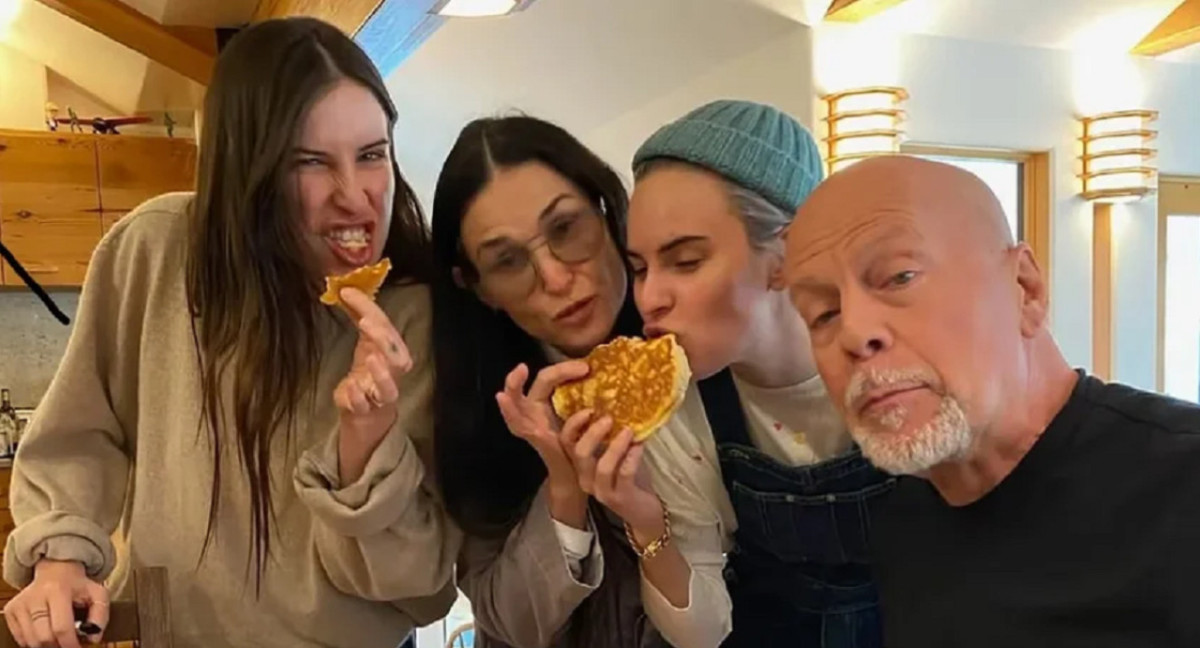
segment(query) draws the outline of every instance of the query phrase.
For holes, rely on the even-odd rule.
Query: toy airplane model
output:
[[[111,118],[95,117],[89,120],[94,134],[119,134],[117,127],[136,124],[144,124],[153,122],[152,118],[144,116],[113,117]],[[70,116],[66,118],[58,117],[54,119],[56,123],[69,125],[72,133],[78,128],[81,133],[83,129],[82,124],[87,122],[78,118],[73,109],[67,108]]]

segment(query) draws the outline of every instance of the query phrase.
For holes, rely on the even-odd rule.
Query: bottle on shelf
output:
[[[14,451],[14,447],[17,436],[19,419],[11,402],[10,390],[3,388],[0,392],[0,458],[12,457]]]

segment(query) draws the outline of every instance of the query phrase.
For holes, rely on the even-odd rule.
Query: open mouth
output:
[[[371,262],[372,258],[373,246],[372,228],[364,225],[351,226],[334,228],[324,237],[331,250],[339,260],[349,266],[358,267]]]

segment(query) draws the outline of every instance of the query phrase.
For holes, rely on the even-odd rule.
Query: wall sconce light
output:
[[[1109,203],[1137,200],[1154,191],[1157,169],[1152,165],[1157,152],[1152,143],[1158,133],[1152,126],[1158,115],[1157,111],[1145,110],[1129,110],[1099,114],[1081,119],[1083,127],[1083,144],[1082,167],[1083,197],[1088,200]]]
[[[906,114],[900,107],[908,97],[906,90],[900,87],[877,86],[846,90],[821,97],[827,104],[827,117],[828,135],[824,140],[827,146],[827,162],[830,174],[868,157],[898,153],[903,136],[902,124]]]
[[[1113,203],[1138,200],[1155,190],[1157,172],[1152,162],[1157,153],[1152,143],[1158,132],[1151,128],[1159,113],[1149,110],[1130,110],[1098,114],[1081,119],[1083,129],[1082,182],[1084,199],[1092,201],[1093,219],[1093,293],[1092,297],[1093,339],[1092,373],[1103,379],[1110,379],[1114,376],[1113,295],[1115,259],[1112,225]]]

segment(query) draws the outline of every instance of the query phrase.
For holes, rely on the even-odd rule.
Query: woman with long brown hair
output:
[[[123,219],[102,241],[92,258],[69,348],[15,460],[11,497],[16,527],[5,550],[4,578],[22,590],[5,608],[6,622],[21,646],[78,646],[72,608],[86,608],[89,620],[102,628],[107,620],[108,588],[124,594],[128,567],[165,566],[169,571],[174,641],[179,646],[397,646],[415,625],[440,618],[453,600],[452,571],[458,536],[443,514],[424,465],[431,433],[430,307],[427,287],[430,239],[417,202],[393,159],[391,132],[397,115],[376,68],[351,40],[333,27],[312,19],[286,19],[254,25],[232,39],[220,56],[206,100],[196,192],[154,198]],[[355,289],[343,289],[344,312],[319,303],[324,278],[385,259],[394,270],[375,301]],[[129,555],[116,556],[114,531]]]

